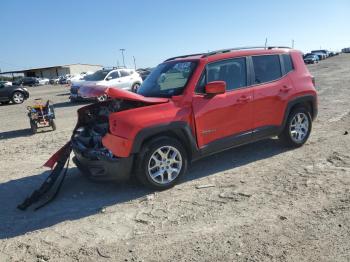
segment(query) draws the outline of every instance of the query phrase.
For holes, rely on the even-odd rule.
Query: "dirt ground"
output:
[[[68,140],[76,120],[76,111],[82,104],[73,105],[68,102],[68,88],[63,86],[46,86],[30,88],[31,99],[20,105],[0,105],[0,261],[350,261],[350,134],[346,135],[350,130],[350,55],[343,54],[308,67],[316,79],[319,96],[319,115],[314,124],[310,139],[302,148],[291,150],[284,148],[277,139],[270,139],[227,151],[201,160],[192,165],[186,178],[174,188],[161,192],[152,192],[133,184],[94,183],[84,178],[72,163],[61,191],[55,201],[38,211],[18,211],[15,206],[39,186],[49,172],[40,166]],[[51,99],[56,105],[57,131],[31,135],[25,108],[32,98]],[[206,188],[196,188],[201,185],[214,185]]]

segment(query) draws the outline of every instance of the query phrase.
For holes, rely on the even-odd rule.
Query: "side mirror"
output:
[[[108,81],[112,79],[113,78],[110,76],[105,79]]]
[[[214,95],[221,94],[225,93],[226,89],[226,82],[224,81],[214,81],[206,84],[205,89],[205,93],[209,95]]]

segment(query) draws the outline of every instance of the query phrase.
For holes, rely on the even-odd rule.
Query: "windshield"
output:
[[[104,70],[99,70],[94,73],[89,75],[86,75],[84,78],[84,80],[89,81],[100,81],[104,80],[107,75],[110,71]]]
[[[182,62],[177,62],[169,62],[158,65],[145,80],[139,89],[137,93],[147,97],[169,97],[181,94],[188,81],[192,74],[195,68],[197,63],[188,61]]]

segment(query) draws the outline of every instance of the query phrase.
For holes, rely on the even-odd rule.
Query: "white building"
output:
[[[103,68],[103,65],[83,64],[77,63],[79,64],[71,64],[54,66],[48,67],[36,68],[20,70],[0,73],[3,74],[15,74],[22,73],[27,77],[31,77],[50,78],[48,79],[56,78],[59,76],[63,76],[67,74],[75,75],[84,72],[94,72]]]

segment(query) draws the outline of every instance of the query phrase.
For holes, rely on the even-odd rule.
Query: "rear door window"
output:
[[[279,55],[265,55],[261,56],[253,56],[252,58],[254,67],[255,77],[255,84],[259,84],[273,81],[279,79],[282,75],[280,62]]]

